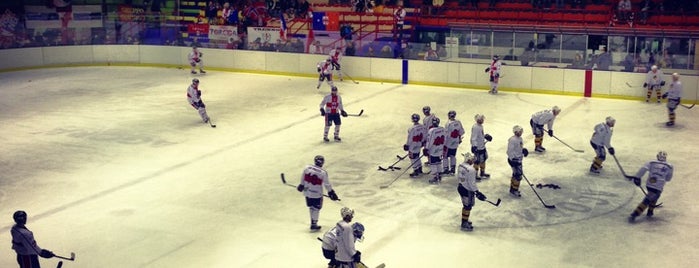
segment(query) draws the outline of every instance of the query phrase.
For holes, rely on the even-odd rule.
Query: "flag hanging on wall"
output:
[[[339,13],[335,12],[313,12],[313,30],[330,31],[335,31],[339,30]]]
[[[280,39],[284,41],[286,41],[287,29],[286,21],[285,20],[284,15],[282,12],[280,15],[281,22],[280,25]]]

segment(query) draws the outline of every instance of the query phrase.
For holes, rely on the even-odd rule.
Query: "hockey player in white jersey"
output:
[[[422,168],[422,164],[419,159],[420,157],[421,150],[425,144],[427,135],[427,129],[424,125],[420,124],[420,116],[417,114],[411,114],[411,120],[413,124],[408,130],[407,140],[404,146],[404,150],[408,152],[408,156],[411,162],[411,166],[413,171],[409,176],[413,178],[418,176],[423,173]]]
[[[355,268],[355,263],[361,262],[361,252],[355,249],[355,242],[357,238],[354,230],[350,224],[354,215],[354,211],[346,207],[341,210],[341,215],[343,219],[336,224],[336,251],[335,256],[337,268]],[[361,226],[362,234],[364,230],[363,226]]]
[[[634,222],[636,217],[643,213],[646,208],[648,208],[647,217],[652,217],[654,214],[654,209],[659,198],[664,188],[665,184],[672,180],[674,169],[673,165],[667,162],[667,152],[661,150],[656,156],[656,160],[650,161],[640,168],[636,175],[632,180],[637,186],[641,186],[641,179],[647,171],[649,174],[646,183],[647,194],[642,201],[632,213],[629,217],[629,222]]]
[[[337,268],[337,262],[335,258],[335,255],[337,251],[338,231],[338,227],[336,225],[324,234],[322,240],[322,251],[325,258],[329,260],[328,268]],[[363,234],[365,230],[364,225],[358,222],[351,224],[355,240],[356,241],[363,241]],[[342,220],[348,223],[352,221],[353,217],[353,210],[347,207],[343,207],[341,210],[341,215],[345,215]]]
[[[655,90],[657,95],[657,103],[661,103],[661,87],[665,85],[665,82],[663,78],[664,75],[662,71],[658,69],[657,65],[653,65],[649,71],[646,76],[646,80],[643,85],[644,88],[647,88],[647,96],[645,102],[649,102],[653,91]]]
[[[663,99],[667,98],[668,119],[670,119],[666,123],[667,126],[672,126],[675,124],[675,120],[676,116],[675,109],[680,105],[682,93],[683,89],[681,81],[679,81],[679,73],[672,73],[672,82],[667,92],[662,95]]]
[[[203,58],[202,60],[203,53],[200,52],[196,46],[192,46],[192,51],[188,54],[188,58],[191,68],[191,73],[193,74],[197,74],[196,70],[195,72],[195,67],[199,67],[199,72],[203,74],[207,73],[203,70]]]
[[[444,156],[446,133],[445,129],[439,125],[440,121],[439,118],[434,117],[432,121],[432,128],[428,131],[426,143],[424,150],[424,154],[428,157],[430,169],[430,173],[432,177],[428,182],[435,184],[441,182],[442,164],[442,157]]]
[[[322,228],[317,224],[320,210],[322,209],[323,199],[323,186],[328,192],[328,197],[334,201],[339,200],[339,198],[333,189],[328,177],[327,171],[322,168],[325,160],[321,154],[314,157],[314,165],[307,165],[302,172],[300,182],[297,188],[298,191],[303,193],[305,197],[307,207],[309,208],[311,222],[310,229],[312,231],[317,231]]]
[[[486,200],[486,196],[480,192],[476,184],[477,171],[473,166],[475,162],[475,156],[467,152],[464,156],[464,162],[459,165],[458,170],[458,183],[457,190],[461,198],[462,204],[461,230],[468,231],[472,231],[473,227],[472,222],[469,221],[470,213],[475,203],[475,197],[482,201]]]
[[[433,119],[438,117],[433,113],[431,113],[431,107],[429,106],[424,106],[422,109],[424,117],[423,120],[423,125],[429,129],[433,127]]]
[[[445,126],[446,135],[445,144],[446,149],[445,158],[443,164],[443,174],[450,175],[454,175],[456,166],[456,155],[458,147],[462,141],[462,137],[465,132],[463,127],[460,121],[456,119],[456,112],[452,110],[448,112],[448,120]]]
[[[609,154],[614,155],[615,151],[611,144],[611,139],[616,120],[612,116],[607,116],[604,122],[597,124],[594,128],[594,132],[591,138],[590,143],[592,147],[596,154],[590,167],[590,172],[592,173],[599,174],[601,169],[602,169],[602,165],[606,158],[606,150],[608,150]]]
[[[498,55],[494,55],[491,64],[485,70],[486,73],[489,73],[489,79],[491,87],[489,91],[490,94],[497,94],[498,92],[499,79],[501,76],[501,68],[502,64],[500,60]]]
[[[556,117],[562,110],[557,106],[553,106],[551,110],[546,110],[540,111],[536,113],[531,116],[530,123],[533,133],[535,137],[535,151],[540,153],[545,151],[546,149],[542,146],[544,134],[544,125],[546,125],[548,129],[547,132],[549,136],[553,136],[553,124]]]
[[[341,60],[343,51],[342,52],[342,47],[338,44],[334,49],[330,50],[329,55],[333,69],[336,70],[340,81],[343,81],[342,73],[341,69],[340,60]]]
[[[206,107],[201,98],[201,90],[198,88],[199,84],[199,79],[194,78],[191,85],[187,88],[187,99],[189,103],[193,108],[197,110],[200,116],[204,123],[208,123],[210,119],[206,111]]]
[[[325,122],[323,138],[325,142],[329,142],[328,135],[331,124],[335,124],[334,133],[334,140],[339,142],[341,139],[339,135],[341,123],[341,119],[340,116],[347,117],[348,115],[344,110],[341,97],[338,93],[338,88],[332,85],[331,93],[324,97],[320,104],[320,110],[321,116],[325,116]]]
[[[327,83],[331,88],[335,86],[334,85],[332,78],[332,74],[333,66],[331,62],[331,58],[328,58],[324,61],[322,61],[317,64],[317,71],[319,74],[317,89],[319,89],[323,81],[327,80]]]
[[[488,158],[488,154],[485,145],[487,141],[492,141],[492,136],[489,134],[484,134],[483,124],[484,122],[485,116],[481,114],[476,114],[474,117],[475,122],[471,130],[470,142],[471,146],[471,151],[474,155],[474,167],[476,171],[480,171],[480,175],[475,178],[478,180],[490,178],[490,174],[486,173],[485,170],[486,165],[485,163]]]
[[[523,174],[522,161],[524,156],[525,158],[528,154],[528,150],[525,148],[523,148],[523,141],[521,137],[523,133],[523,129],[520,125],[513,126],[513,131],[514,135],[508,139],[508,145],[507,149],[508,163],[512,169],[512,175],[511,182],[509,190],[510,194],[516,197],[520,197],[521,193],[519,190],[520,180],[521,182]]]

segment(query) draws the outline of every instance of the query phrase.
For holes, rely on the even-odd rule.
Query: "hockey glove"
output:
[[[548,130],[548,135],[551,137],[553,137],[553,130]]]
[[[472,146],[471,149],[471,153],[475,154],[477,150],[477,147],[476,146]]]
[[[341,110],[341,115],[342,117],[346,117],[349,115],[345,112],[347,111]]]
[[[405,144],[403,146],[404,151],[408,151],[409,149],[409,145]]]
[[[328,196],[331,200],[335,201],[339,200],[339,198],[333,189],[332,191],[328,192]]]
[[[475,194],[476,198],[481,201],[485,201],[487,198],[484,194],[479,191],[476,191]]]
[[[326,114],[324,109],[322,108],[320,108],[320,110],[321,116],[325,116],[325,114]]]
[[[197,90],[197,97],[201,97],[201,90]]]
[[[44,249],[42,249],[39,255],[40,256],[44,258],[51,258],[55,256],[56,255],[52,252],[48,250]]]
[[[201,108],[206,108],[205,103],[204,105],[203,101],[200,100],[198,103],[198,107]]]
[[[492,141],[492,136],[489,134],[485,134],[484,138],[489,142]]]
[[[638,186],[642,185],[641,184],[641,179],[637,177],[634,177],[633,179],[633,183]]]
[[[523,148],[522,151],[524,157],[527,157],[529,153],[527,149],[525,148]]]
[[[485,70],[486,73],[490,71],[490,67],[487,67]]]
[[[319,67],[317,67],[317,72],[320,73],[321,72],[321,68]]]
[[[615,151],[613,147],[609,147],[608,150],[611,155],[615,155]]]
[[[668,95],[667,91],[666,93],[662,94],[662,99],[666,99]]]
[[[423,150],[423,154],[424,156],[429,157],[429,152],[427,148],[426,148],[424,149]]]
[[[361,261],[361,252],[357,250],[355,254],[352,257],[354,262],[356,263],[360,263]]]
[[[663,86],[667,83],[665,81],[661,81],[660,84],[660,86]]]
[[[297,187],[297,189],[299,192],[303,192],[304,188],[304,185],[303,184],[299,184]]]
[[[644,83],[643,86],[643,88],[647,88],[648,84],[646,83]]]

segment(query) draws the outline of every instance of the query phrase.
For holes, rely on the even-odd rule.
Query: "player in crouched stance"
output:
[[[476,180],[477,170],[473,167],[474,161],[474,156],[467,152],[464,156],[464,162],[459,165],[458,170],[458,179],[459,183],[457,187],[457,190],[461,198],[463,207],[462,209],[461,230],[468,231],[473,231],[473,226],[469,219],[471,210],[475,204],[475,197],[482,201],[486,200],[486,196],[479,191],[476,184]]]
[[[428,157],[430,169],[430,174],[432,175],[432,179],[429,180],[429,183],[436,184],[441,181],[442,165],[442,157],[445,151],[445,140],[446,132],[444,128],[439,126],[440,120],[436,117],[432,119],[432,128],[429,129],[427,136],[427,140],[425,145],[424,154]]]
[[[636,217],[643,213],[646,208],[648,208],[647,217],[652,217],[654,214],[653,210],[663,190],[665,184],[671,180],[673,175],[674,166],[667,162],[667,154],[665,151],[661,151],[656,156],[657,160],[650,161],[640,168],[633,180],[634,184],[640,187],[642,177],[643,177],[647,171],[649,175],[646,181],[646,189],[649,191],[642,201],[633,212],[629,216],[629,222],[634,222]]]
[[[343,235],[342,231],[345,230],[339,228],[340,224],[349,223],[353,220],[354,211],[347,207],[343,207],[340,212],[343,219],[323,235],[322,242],[322,251],[325,258],[329,260],[328,268],[335,268],[339,267],[336,259],[336,255],[338,252],[338,236]],[[352,233],[354,236],[354,241],[363,241],[363,234],[365,230],[364,226],[360,222],[356,222],[351,225]]]
[[[340,116],[345,117],[349,116],[343,108],[342,99],[338,94],[338,88],[332,85],[331,94],[326,95],[323,99],[320,104],[320,110],[321,116],[325,116],[325,124],[323,138],[324,142],[329,142],[328,135],[331,124],[335,124],[334,135],[334,140],[339,142],[341,139],[339,135],[341,123],[341,119]]]
[[[297,186],[297,190],[304,193],[306,204],[309,209],[311,221],[310,230],[313,231],[317,231],[321,229],[321,226],[317,225],[320,209],[321,211],[323,200],[323,186],[328,192],[329,198],[334,201],[339,200],[339,198],[333,189],[328,177],[327,171],[322,168],[325,160],[321,154],[314,157],[314,165],[307,165],[301,176],[300,184]]]
[[[663,99],[667,98],[668,100],[667,104],[668,114],[669,121],[665,123],[668,126],[673,126],[675,123],[675,116],[676,118],[675,110],[680,103],[683,89],[681,81],[679,81],[679,73],[673,73],[672,76],[673,81],[670,86],[667,92],[662,95]]]
[[[355,227],[357,227],[356,231],[350,224],[354,215],[354,211],[345,207],[341,211],[342,220],[338,222],[334,228],[336,229],[336,253],[335,251],[336,268],[354,268],[356,267],[355,263],[361,262],[361,252],[355,249],[355,242],[358,238],[357,235],[362,236],[365,228],[360,224]],[[360,231],[362,232],[355,232]]]
[[[188,87],[187,92],[187,99],[190,104],[193,108],[197,110],[204,123],[208,123],[210,119],[206,111],[206,107],[201,98],[201,91],[198,87],[199,83],[199,79],[196,78],[192,80],[192,84]]]
[[[419,160],[420,156],[420,152],[425,143],[427,134],[427,129],[424,125],[420,124],[420,116],[417,114],[411,114],[411,120],[414,124],[408,130],[408,134],[406,143],[404,145],[404,150],[408,152],[408,156],[411,162],[411,167],[413,168],[413,172],[408,175],[413,179],[423,173],[422,168],[422,164]]]
[[[553,124],[555,119],[558,114],[560,114],[561,110],[558,106],[553,106],[551,110],[546,110],[540,111],[532,115],[530,121],[530,125],[532,129],[533,133],[535,137],[535,152],[543,153],[546,149],[542,146],[544,134],[544,125],[546,125],[548,129],[547,134],[552,137],[553,135]]]
[[[527,148],[523,148],[523,141],[521,137],[523,132],[523,128],[519,125],[513,126],[513,131],[514,135],[508,139],[508,146],[507,150],[508,162],[512,169],[512,175],[510,187],[509,191],[512,196],[518,197],[522,196],[519,190],[520,181],[522,180],[523,173],[522,164],[523,157],[525,157],[529,154]]]

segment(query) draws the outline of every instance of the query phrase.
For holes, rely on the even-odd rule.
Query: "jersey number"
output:
[[[435,138],[433,142],[433,145],[443,145],[445,141],[445,137],[444,136],[440,136],[436,138]]]
[[[319,185],[322,183],[322,179],[317,176],[318,175],[312,174],[305,174],[304,177],[304,181],[305,181],[313,185]]]
[[[415,142],[422,142],[423,140],[423,136],[424,135],[421,134],[413,136],[412,141]]]
[[[451,138],[457,138],[461,135],[459,135],[459,131],[457,130],[453,130],[451,133]]]

